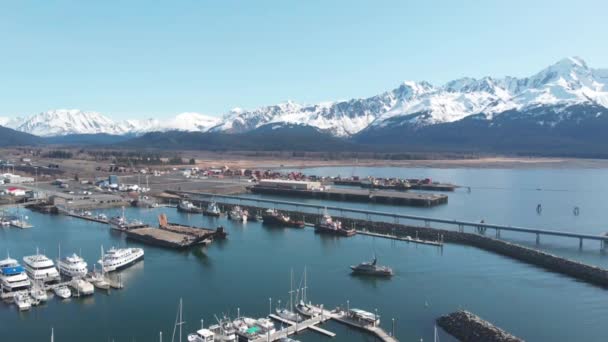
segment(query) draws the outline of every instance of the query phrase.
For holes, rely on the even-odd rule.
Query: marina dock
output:
[[[443,194],[415,193],[384,190],[371,190],[351,188],[338,188],[310,189],[286,188],[265,186],[257,184],[247,189],[253,193],[285,196],[321,199],[326,200],[349,201],[379,203],[394,205],[425,207],[431,207],[448,203],[448,196]]]

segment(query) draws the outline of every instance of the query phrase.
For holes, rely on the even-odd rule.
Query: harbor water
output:
[[[90,266],[99,259],[101,246],[137,246],[145,248],[145,260],[122,272],[125,288],[105,294],[98,291],[93,297],[61,301],[54,298],[44,305],[20,314],[13,305],[0,304],[0,336],[2,341],[41,341],[49,339],[51,328],[55,330],[55,341],[157,341],[162,330],[164,342],[170,340],[179,299],[183,299],[184,332],[197,330],[203,318],[205,326],[216,322],[214,316],[243,314],[255,317],[267,316],[271,297],[273,307],[289,301],[289,275],[292,268],[298,286],[305,266],[308,271],[308,297],[314,303],[322,303],[328,308],[339,306],[379,311],[383,328],[391,332],[393,317],[396,336],[402,341],[432,341],[434,321],[438,316],[460,309],[466,309],[528,341],[605,341],[604,323],[608,317],[608,298],[605,290],[501,256],[471,247],[447,244],[443,249],[358,235],[349,239],[315,235],[311,229],[276,228],[254,222],[242,223],[192,214],[179,213],[173,208],[140,209],[128,208],[125,215],[156,225],[158,213],[166,213],[170,221],[213,228],[222,224],[230,235],[226,241],[217,241],[205,248],[182,251],[159,248],[125,240],[121,233],[113,232],[105,225],[64,216],[53,216],[28,212],[33,229],[0,228],[0,256],[8,251],[14,259],[35,253],[36,247],[54,259],[60,243],[62,254],[81,253]],[[401,213],[515,225],[599,234],[605,232],[605,195],[608,190],[608,171],[603,169],[545,170],[348,168],[303,169],[306,174],[352,176],[428,177],[467,186],[449,194],[449,204],[433,208],[393,207],[359,203],[341,203],[345,206],[397,211]],[[579,252],[577,240],[542,237],[541,247],[555,253],[608,267],[607,257],[591,241]],[[349,266],[371,258],[378,255],[379,263],[392,266],[396,274],[391,280],[350,276]],[[332,322],[323,327],[336,333],[335,341],[375,341],[373,337]],[[313,331],[295,337],[302,341],[322,341],[330,339]],[[534,246],[534,236],[503,234],[503,237]],[[544,209],[540,215],[534,210],[539,202]],[[573,206],[581,208],[578,216],[573,215]],[[441,341],[451,341],[449,337],[441,332]],[[118,214],[119,210],[107,210],[107,215]],[[308,199],[309,203],[324,203]]]

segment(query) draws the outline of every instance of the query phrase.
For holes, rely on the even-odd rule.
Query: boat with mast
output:
[[[301,289],[301,297],[297,304],[295,308],[297,312],[304,316],[310,317],[314,317],[320,314],[318,309],[313,306],[310,302],[307,303],[308,288],[307,285],[307,270],[305,265],[304,272],[304,285]]]
[[[290,277],[290,289],[289,293],[290,297],[289,303],[289,307],[277,307],[275,311],[278,316],[286,320],[294,322],[300,322],[304,319],[298,313],[294,312],[294,301],[293,296],[294,298],[293,281],[293,270],[291,270]]]

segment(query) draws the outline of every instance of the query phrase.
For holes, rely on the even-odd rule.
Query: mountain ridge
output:
[[[459,121],[469,117],[491,121],[502,115],[514,113],[537,113],[539,108],[553,109],[556,119],[568,120],[558,111],[576,105],[608,107],[608,69],[591,69],[584,60],[578,57],[569,57],[561,60],[528,77],[509,77],[495,78],[488,76],[480,78],[462,77],[437,86],[424,81],[419,82],[405,81],[395,88],[371,97],[304,105],[290,101],[248,110],[236,108],[220,117],[210,116],[197,113],[182,113],[171,119],[165,120],[154,119],[113,121],[99,113],[75,110],[56,110],[43,112],[21,120],[2,120],[0,123],[20,131],[46,137],[79,134],[141,135],[150,132],[181,131],[227,133],[246,133],[268,124],[288,124],[307,125],[341,138],[353,138],[367,131],[384,129],[397,124],[401,127],[422,127]]]

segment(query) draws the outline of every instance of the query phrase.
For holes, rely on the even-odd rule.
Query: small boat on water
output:
[[[94,286],[89,282],[83,279],[79,278],[74,278],[76,279],[73,279],[69,282],[69,286],[73,288],[76,292],[76,295],[80,296],[87,295],[92,295],[94,292]]]
[[[99,213],[96,217],[96,219],[104,221],[107,221],[108,219],[107,215],[106,215],[103,213]]]
[[[21,311],[26,311],[30,309],[32,305],[33,301],[33,299],[26,293],[28,292],[19,292],[14,295],[14,302],[17,306],[20,312]]]
[[[40,302],[46,302],[48,299],[48,295],[46,291],[43,286],[37,282],[34,282],[33,286],[30,289],[30,296],[34,299]]]
[[[315,233],[329,234],[333,235],[344,236],[348,237],[356,234],[356,230],[352,229],[343,228],[341,222],[336,220],[334,221],[328,213],[326,209],[323,216],[323,217],[320,223],[315,225]]]
[[[367,275],[371,276],[390,277],[393,275],[393,271],[390,267],[377,265],[377,259],[375,255],[371,262],[363,262],[358,265],[349,267],[352,269],[353,274]]]
[[[275,209],[267,209],[262,216],[262,221],[263,219],[264,224],[273,225],[293,227],[300,228],[304,228],[305,224],[303,221],[299,221],[291,219],[290,217],[281,213]]]
[[[181,200],[183,201],[180,201],[177,207],[177,210],[181,212],[190,213],[195,213],[199,214],[204,212],[204,210],[203,209],[198,207],[191,202],[186,200]]]
[[[216,217],[220,217],[222,213],[221,212],[221,211],[215,202],[210,202],[207,207],[203,212],[203,215],[208,216]]]
[[[66,286],[62,285],[53,288],[53,293],[54,291],[55,295],[62,299],[66,299],[71,297],[71,290]]]

